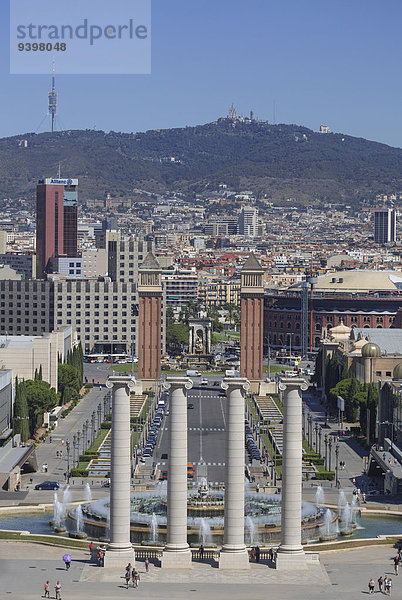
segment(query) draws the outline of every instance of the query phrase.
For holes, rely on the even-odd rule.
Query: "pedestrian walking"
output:
[[[394,563],[394,567],[395,575],[398,575],[399,563],[399,557],[400,556],[396,555],[393,560]]]
[[[50,583],[48,579],[44,585],[44,597],[46,598],[50,598]]]
[[[259,563],[260,559],[260,549],[258,545],[256,547],[256,562]]]
[[[387,591],[389,596],[391,595],[392,587],[392,580],[390,577],[388,580]]]
[[[383,585],[384,593],[388,594],[388,580],[387,576],[384,576]]]
[[[90,558],[92,558],[92,552],[94,547],[92,542],[90,542],[89,545]]]
[[[133,587],[137,588],[139,583],[139,574],[135,568],[132,571],[132,577]]]
[[[148,556],[145,560],[145,565],[146,571],[148,574],[149,570],[149,566],[150,564]]]
[[[130,580],[131,578],[131,573],[130,571],[126,571],[125,576],[126,586],[128,590]]]
[[[368,583],[369,594],[370,594],[374,593],[375,583],[373,579],[371,577]]]
[[[55,596],[56,600],[61,600],[61,585],[59,581],[58,580],[55,586]]]
[[[204,555],[204,548],[203,544],[200,544],[199,549],[199,555],[201,560],[203,559]]]
[[[383,591],[383,587],[384,581],[381,575],[378,579],[378,584],[379,592],[382,593]]]
[[[272,563],[274,559],[274,551],[272,547],[271,547],[269,551],[269,559]]]

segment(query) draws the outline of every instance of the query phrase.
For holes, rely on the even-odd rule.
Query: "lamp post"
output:
[[[98,419],[98,429],[99,431],[101,427],[102,417],[102,406],[103,405],[99,404],[97,409]]]
[[[328,443],[329,451],[328,471],[331,471],[331,456],[332,444],[332,440],[330,436]]]
[[[78,450],[77,463],[79,463],[80,447],[80,443],[81,433],[79,430],[77,433],[77,448]]]
[[[305,422],[306,410],[305,403],[303,403],[302,408],[302,432],[304,437],[306,437],[305,432]]]
[[[312,424],[313,418],[311,413],[309,413],[308,418],[308,442],[310,447],[312,447],[312,439],[313,429]]]
[[[391,440],[390,453],[392,456],[393,452],[393,447],[394,429],[394,423],[389,421],[382,421],[384,422],[380,422],[379,425],[384,425],[391,426],[391,433],[390,442]]]
[[[339,444],[336,444],[335,450],[336,462],[335,475],[336,473],[336,485],[337,489],[339,487],[338,472],[338,467],[339,449]]]
[[[327,461],[328,453],[328,435],[326,434],[324,435],[325,451],[325,467],[327,470],[327,465],[328,459]]]
[[[69,484],[70,476],[70,442],[68,438],[66,441],[67,459],[67,484]]]
[[[318,425],[316,422],[314,426],[315,440],[315,450],[317,453],[318,447]]]
[[[321,457],[321,443],[322,429],[320,425],[318,428],[318,434],[319,442],[318,449],[318,453]]]
[[[91,445],[93,445],[94,444],[96,427],[96,414],[94,410],[91,416]]]

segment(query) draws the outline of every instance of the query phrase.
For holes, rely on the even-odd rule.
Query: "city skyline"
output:
[[[251,108],[256,117],[279,123],[296,123],[316,130],[325,123],[334,131],[375,140],[400,147],[402,130],[398,120],[401,88],[394,75],[398,68],[398,25],[401,8],[397,2],[388,2],[387,11],[373,2],[341,2],[322,11],[322,4],[313,0],[305,6],[289,0],[285,6],[256,2],[247,13],[243,11],[242,3],[222,1],[218,7],[207,2],[189,12],[182,0],[178,0],[168,7],[158,2],[153,3],[152,74],[128,76],[92,76],[56,75],[59,105],[56,129],[97,129],[120,131],[139,131],[199,124],[212,121],[225,114],[233,101],[241,114],[247,114]],[[49,58],[49,76],[9,76],[8,54],[8,8],[1,6],[1,56],[0,63],[4,92],[0,107],[9,117],[0,129],[0,137],[36,131],[47,111],[47,94],[50,88],[53,56]]]

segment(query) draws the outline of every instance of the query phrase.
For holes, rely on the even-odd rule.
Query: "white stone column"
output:
[[[222,388],[227,390],[227,414],[226,437],[225,468],[224,534],[224,540],[219,559],[219,568],[228,569],[249,569],[249,557],[244,541],[244,491],[245,469],[245,429],[244,425],[245,413],[245,404],[244,393],[248,390],[250,385],[248,380],[244,378],[225,378],[222,383]]]
[[[192,381],[186,377],[173,376],[168,378],[164,385],[165,389],[170,389],[169,444],[168,467],[167,520],[167,542],[163,552],[162,563],[162,568],[186,569],[191,568],[192,564],[191,552],[187,540],[187,401],[186,390],[192,389]]]
[[[135,383],[134,378],[129,376],[110,376],[105,385],[113,390],[111,444],[111,478],[110,501],[110,539],[105,556],[105,567],[117,567],[123,570],[129,562],[134,566],[135,556],[130,539],[130,496],[131,486],[130,427],[130,389],[134,389]]]
[[[284,392],[283,404],[284,408],[283,437],[282,488],[281,531],[281,543],[278,550],[276,569],[298,569],[306,567],[305,554],[301,542],[301,532],[302,476],[302,398],[301,391],[307,389],[307,385],[304,379],[293,378],[291,379],[282,379],[279,385],[279,389]]]

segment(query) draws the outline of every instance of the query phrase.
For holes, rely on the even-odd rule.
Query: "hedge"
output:
[[[71,468],[70,475],[72,477],[88,477],[89,473],[86,469],[73,468],[72,470]]]
[[[110,429],[111,427],[111,422],[109,421],[105,421],[101,423],[101,429]]]
[[[96,453],[89,453],[89,452],[82,455],[80,455],[79,458],[79,462],[85,462],[90,461],[90,460],[99,458],[99,453],[95,452]]]
[[[320,480],[327,480],[331,481],[334,480],[335,476],[335,473],[332,471],[317,471],[315,475],[315,479]]]

